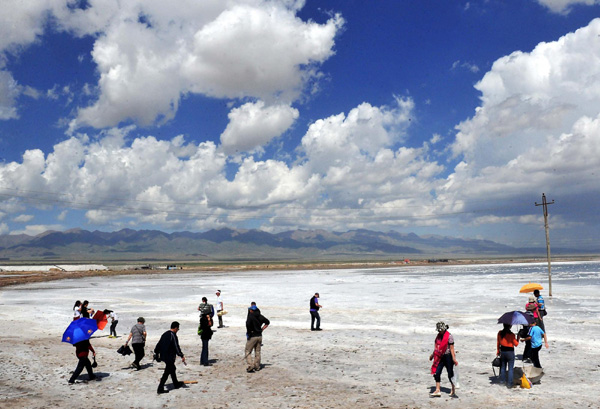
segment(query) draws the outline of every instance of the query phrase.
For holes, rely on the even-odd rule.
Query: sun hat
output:
[[[447,330],[449,327],[450,326],[446,324],[442,321],[441,321],[436,324],[436,329],[439,333],[440,332]]]

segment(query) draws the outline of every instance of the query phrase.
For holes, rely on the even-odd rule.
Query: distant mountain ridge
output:
[[[175,260],[185,261],[304,260],[400,259],[407,258],[492,257],[527,255],[545,255],[545,249],[519,249],[488,240],[466,239],[438,236],[419,236],[413,233],[404,234],[394,231],[380,232],[361,229],[344,232],[331,232],[323,230],[297,230],[275,233],[252,229],[248,230],[225,228],[196,233],[188,231],[169,233],[157,230],[140,230],[124,229],[113,232],[90,231],[77,228],[62,232],[48,231],[36,236],[20,235],[0,235],[0,258],[7,260],[49,261],[53,260],[76,261]],[[553,249],[553,253],[579,254],[573,249]]]

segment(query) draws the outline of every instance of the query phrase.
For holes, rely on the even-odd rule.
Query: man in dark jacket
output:
[[[160,340],[153,351],[160,356],[160,360],[164,361],[166,366],[158,387],[157,392],[159,394],[168,393],[169,391],[163,388],[170,374],[175,390],[183,386],[183,382],[178,382],[176,374],[176,368],[175,364],[176,356],[180,356],[184,365],[186,361],[184,356],[180,348],[177,335],[176,335],[179,330],[179,323],[175,321],[171,325],[171,329],[163,334]]]
[[[319,293],[315,293],[313,297],[310,300],[311,327],[311,331],[321,331],[320,324],[320,316],[318,311],[322,307],[318,301]],[[315,320],[316,322],[316,328],[315,325]]]
[[[262,333],[269,325],[270,321],[260,314],[257,307],[255,305],[248,308],[249,312],[246,323],[247,335],[247,341],[245,349],[245,353],[248,365],[247,372],[253,372],[261,369],[261,355]],[[252,360],[252,351],[255,350],[255,356]]]

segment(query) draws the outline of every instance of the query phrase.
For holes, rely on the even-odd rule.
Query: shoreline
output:
[[[64,279],[74,279],[94,277],[138,275],[177,274],[197,271],[219,273],[250,271],[281,271],[312,270],[361,269],[402,267],[409,268],[419,266],[441,266],[507,264],[538,263],[546,263],[545,259],[538,258],[510,259],[451,259],[447,261],[433,262],[426,260],[416,260],[406,264],[401,262],[380,261],[310,262],[281,262],[221,263],[189,265],[182,265],[176,269],[153,269],[127,268],[121,269],[111,266],[106,270],[66,271],[59,270],[41,271],[4,271],[0,273],[0,288],[23,284],[53,281]],[[600,257],[576,257],[570,258],[562,257],[551,260],[554,262],[598,261]]]

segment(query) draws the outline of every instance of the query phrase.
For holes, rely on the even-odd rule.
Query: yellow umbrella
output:
[[[540,284],[536,283],[529,283],[525,285],[520,289],[520,293],[527,293],[532,292],[535,290],[543,290],[543,288]]]

